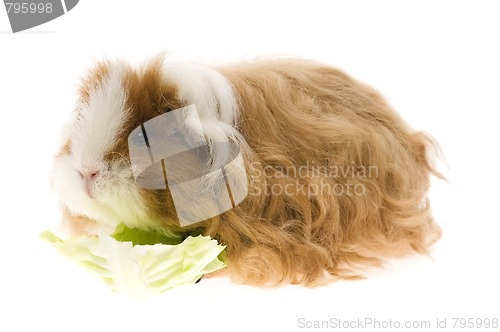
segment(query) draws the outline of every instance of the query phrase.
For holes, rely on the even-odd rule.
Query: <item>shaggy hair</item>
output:
[[[187,227],[176,225],[170,196],[164,203],[164,193],[152,190],[137,189],[148,218],[155,221],[155,227],[171,233],[200,233],[213,237],[226,246],[228,267],[217,273],[228,273],[235,282],[257,285],[301,284],[311,286],[337,279],[361,277],[364,268],[382,265],[385,259],[414,253],[429,254],[429,248],[441,235],[440,229],[433,221],[427,196],[431,174],[440,177],[432,165],[433,140],[423,132],[414,132],[375,90],[355,80],[337,69],[310,61],[276,59],[243,63],[213,68],[229,82],[233,94],[237,115],[227,121],[239,133],[228,135],[240,144],[248,176],[249,194],[238,206],[220,215]],[[127,108],[132,113],[126,120],[111,153],[102,157],[110,163],[129,157],[124,141],[129,131],[168,108],[178,108],[188,103],[178,82],[170,82],[162,59],[157,59],[141,70],[128,69],[123,78]],[[99,218],[63,203],[66,221],[77,232],[89,232],[89,225]],[[112,66],[105,62],[97,67],[83,83],[81,102],[88,104],[96,87],[104,81]],[[69,136],[57,159],[70,157],[72,140]],[[210,120],[201,114],[202,121]],[[226,116],[220,111],[218,118]]]
[[[398,114],[392,110],[377,92],[334,68],[305,61],[290,60],[261,62],[224,68],[222,72],[230,81],[236,91],[241,117],[238,127],[251,149],[247,155],[252,180],[251,189],[260,184],[261,195],[250,195],[239,207],[210,222],[206,229],[206,233],[217,238],[227,245],[231,271],[235,280],[257,284],[298,283],[311,285],[323,282],[326,270],[331,276],[344,277],[359,276],[359,268],[369,265],[380,265],[385,257],[403,256],[411,252],[427,254],[429,246],[439,239],[441,230],[433,221],[427,196],[430,174],[440,175],[432,168],[427,151],[434,145],[431,138],[423,133],[411,130]],[[293,194],[275,194],[274,188],[296,188]],[[262,170],[268,166],[277,171],[274,173]],[[348,194],[348,188],[361,188],[358,192],[354,189]]]

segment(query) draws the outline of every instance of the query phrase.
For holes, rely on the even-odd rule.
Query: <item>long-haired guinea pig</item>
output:
[[[120,61],[101,61],[82,80],[78,101],[71,120],[64,130],[64,141],[55,159],[50,179],[62,205],[63,225],[74,234],[92,234],[98,231],[112,232],[120,222],[134,228],[160,230],[170,235],[204,234],[216,239],[226,247],[228,267],[221,271],[229,274],[233,281],[256,285],[277,285],[287,283],[315,285],[340,278],[360,277],[364,268],[381,265],[385,259],[415,253],[427,254],[430,246],[441,236],[440,228],[433,221],[427,196],[431,175],[440,176],[433,166],[434,141],[422,132],[413,131],[376,91],[335,68],[307,60],[287,59],[257,60],[223,66],[209,66],[193,63],[172,61],[162,55],[137,68]],[[154,163],[158,184],[138,180]],[[165,158],[151,150],[160,142],[165,146]],[[150,123],[156,126],[148,141],[144,136]],[[136,144],[145,148],[143,157],[137,154]],[[172,150],[184,156],[172,160]],[[192,183],[187,190],[180,189],[184,183]]]

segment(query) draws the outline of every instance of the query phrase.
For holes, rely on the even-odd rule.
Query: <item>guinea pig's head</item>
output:
[[[117,224],[124,223],[128,226],[146,229],[155,228],[178,230],[179,225],[171,195],[168,191],[141,187],[134,176],[134,162],[131,158],[129,146],[135,140],[128,137],[146,122],[168,112],[193,104],[197,107],[199,116],[204,125],[204,137],[215,140],[239,136],[233,126],[236,116],[236,104],[231,87],[222,75],[207,67],[182,63],[167,64],[163,58],[159,57],[139,68],[134,68],[121,61],[104,61],[95,66],[82,81],[79,98],[70,121],[63,131],[63,143],[56,157],[51,173],[51,182],[63,208],[74,216],[82,216],[97,222],[104,231],[111,232]]]

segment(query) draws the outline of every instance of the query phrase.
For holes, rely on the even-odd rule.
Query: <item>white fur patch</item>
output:
[[[238,115],[236,98],[229,82],[222,74],[211,68],[203,65],[190,62],[184,62],[170,61],[167,59],[164,65],[164,73],[167,80],[173,82],[177,85],[179,93],[179,98],[189,102],[191,104],[195,104],[200,112],[200,116],[202,120],[218,120],[230,125],[235,125]]]
[[[236,97],[229,81],[221,74],[217,71],[207,66],[191,62],[186,62],[170,61],[167,59],[164,65],[164,73],[166,80],[175,83],[178,89],[179,98],[189,104],[193,104],[196,106],[202,126],[203,132],[199,134],[204,136],[209,142],[236,142],[243,150],[246,146],[246,142],[236,127],[239,116]],[[218,169],[224,165],[225,159],[216,157],[228,155],[223,151],[216,151],[212,150],[211,153],[213,157],[213,168]],[[192,127],[193,131],[197,129]]]
[[[78,120],[73,123],[73,134],[71,137],[71,150],[75,160],[77,168],[82,172],[86,171],[101,170],[104,166],[102,162],[104,155],[109,152],[115,143],[118,136],[128,115],[128,110],[125,109],[125,102],[126,98],[124,89],[122,83],[123,76],[127,68],[125,64],[115,63],[109,71],[109,75],[105,79],[101,86],[96,87],[90,91],[90,95],[89,102],[81,104],[77,106],[80,116]]]
[[[204,134],[208,139],[216,141],[228,141],[229,138],[238,139],[241,135],[235,128],[238,118],[238,114],[237,101],[232,88],[228,80],[221,74],[212,68],[198,64],[189,62],[173,62],[166,60],[164,67],[164,72],[166,80],[175,83],[178,89],[179,98],[190,104],[196,105],[203,128]]]

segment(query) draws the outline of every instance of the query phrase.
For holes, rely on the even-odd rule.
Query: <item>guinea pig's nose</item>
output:
[[[93,170],[95,171],[84,171],[86,172],[79,171],[81,177],[84,181],[89,182],[94,182],[98,177],[100,172],[97,170]]]
[[[97,170],[93,170],[89,171],[84,171],[86,172],[79,171],[81,177],[83,181],[84,187],[86,193],[90,198],[94,198],[94,184],[98,178],[100,174],[101,173]]]

